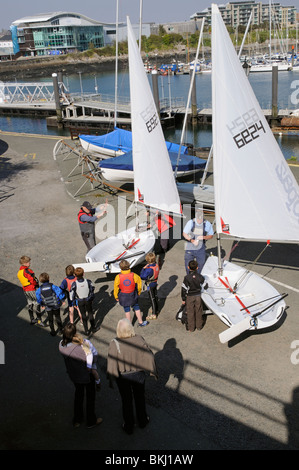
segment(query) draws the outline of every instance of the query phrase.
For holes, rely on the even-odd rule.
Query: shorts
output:
[[[74,307],[76,305],[75,301],[71,301],[68,297],[67,301],[68,299],[68,307]]]
[[[140,308],[137,302],[136,304],[132,306],[132,310],[133,308],[136,312],[136,310],[140,310]],[[131,307],[130,306],[126,306],[124,307],[123,307],[125,312],[127,313],[130,312]]]
[[[135,307],[138,303],[138,296],[136,290],[132,291],[134,292],[128,293],[124,293],[120,291],[118,296],[119,302],[119,304],[125,309],[129,309],[124,311],[130,311],[130,307],[135,308]]]

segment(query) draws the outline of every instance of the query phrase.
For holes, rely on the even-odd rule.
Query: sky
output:
[[[23,17],[40,13],[45,13],[63,11],[73,12],[82,14],[88,17],[101,22],[115,22],[117,0],[38,0],[12,0],[3,2],[0,18],[0,29],[9,29],[12,22]],[[208,0],[142,0],[142,18],[143,22],[151,22],[160,23],[182,21],[188,21],[191,15],[197,11],[201,11],[210,6],[212,2]],[[126,21],[126,15],[130,17],[131,23],[139,23],[140,0],[119,0],[119,22]],[[299,0],[280,0],[281,5],[290,5],[295,6],[299,12]],[[229,0],[213,2],[219,4],[227,4]],[[262,0],[266,4],[269,0]]]

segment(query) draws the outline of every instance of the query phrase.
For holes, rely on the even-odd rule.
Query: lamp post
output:
[[[62,114],[62,110],[61,106],[59,88],[58,81],[58,77],[56,73],[53,73],[52,76],[53,81],[54,95],[56,108],[57,124],[59,128],[63,127]]]
[[[77,73],[79,73],[80,86],[81,92],[81,97],[82,101],[84,99],[83,96],[83,88],[82,83],[82,79],[81,75],[82,73],[81,71]]]

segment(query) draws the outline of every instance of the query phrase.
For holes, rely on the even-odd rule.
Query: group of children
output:
[[[61,333],[63,327],[59,309],[68,300],[69,319],[70,323],[74,323],[74,316],[76,311],[84,328],[84,334],[88,335],[88,320],[92,331],[96,331],[92,305],[94,297],[94,286],[90,280],[84,278],[84,270],[79,267],[75,269],[72,265],[67,266],[65,272],[66,276],[59,287],[51,283],[47,273],[41,273],[38,281],[30,267],[30,258],[23,255],[20,259],[20,268],[18,274],[26,298],[31,324],[38,323],[43,326],[42,318],[43,308],[47,311],[51,335],[55,335],[54,317],[58,326],[58,332]],[[135,273],[131,272],[129,263],[126,259],[120,262],[121,272],[116,275],[114,282],[114,298],[123,308],[126,316],[131,322],[131,308],[135,312],[138,322],[138,326],[143,327],[149,324],[149,320],[155,320],[159,314],[157,290],[159,273],[159,264],[154,253],[150,252],[145,257],[147,264],[141,269],[140,276]],[[189,264],[189,272],[184,278],[181,290],[182,303],[186,305],[187,323],[185,328],[189,331],[202,328],[204,324],[204,318],[201,297],[201,289],[206,279],[197,271],[198,266],[197,261],[193,260]],[[151,313],[143,320],[138,301],[139,296],[142,290],[142,280],[148,293],[151,306]],[[34,308],[36,308],[36,318],[34,318]]]
[[[151,252],[146,255],[146,266],[141,269],[140,276],[131,272],[128,261],[124,260],[120,262],[121,273],[116,276],[114,283],[114,297],[124,309],[126,317],[131,321],[131,307],[134,310],[138,321],[138,326],[146,326],[150,320],[156,319],[159,313],[157,291],[159,272],[159,264],[154,253]],[[203,328],[205,321],[201,297],[202,286],[205,281],[204,277],[198,272],[198,262],[195,260],[190,260],[188,267],[188,272],[184,278],[181,289],[181,296],[186,312],[187,320],[185,324],[187,331],[193,332],[196,329],[200,330]],[[138,296],[140,295],[142,287],[142,281],[143,279],[150,300],[152,311],[146,318],[143,322],[138,302]]]
[[[131,273],[129,262],[126,260],[122,260],[119,264],[121,270],[120,274],[117,274],[114,281],[114,296],[116,300],[124,309],[126,318],[131,322],[131,307],[134,311],[138,321],[138,326],[142,327],[147,326],[150,320],[156,319],[159,312],[158,307],[157,287],[159,272],[159,265],[153,252],[149,252],[145,258],[147,263],[145,267],[143,267],[140,273],[140,276],[132,272]],[[142,289],[142,280],[144,281],[149,297],[152,309],[152,313],[146,317],[146,321],[143,321],[138,302],[138,298]]]
[[[84,327],[85,333],[88,334],[87,322],[89,318],[92,330],[95,328],[92,312],[92,301],[94,297],[94,287],[91,281],[84,278],[84,270],[81,268],[75,268],[71,265],[67,266],[65,270],[66,276],[59,287],[50,282],[49,274],[45,272],[41,273],[38,280],[30,266],[32,260],[27,256],[22,256],[19,261],[20,263],[20,268],[17,275],[23,289],[27,304],[31,324],[37,323],[41,326],[45,326],[42,320],[42,313],[47,312],[50,329],[50,335],[56,336],[54,321],[55,318],[58,328],[58,333],[61,333],[63,326],[60,311],[61,306],[64,305],[66,300],[68,301],[69,321],[74,324],[74,315],[76,310]],[[34,316],[34,311],[36,311],[36,319]]]

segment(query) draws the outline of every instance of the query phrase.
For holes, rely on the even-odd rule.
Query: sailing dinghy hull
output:
[[[228,261],[224,261],[223,266],[223,274],[220,276],[218,272],[218,258],[215,256],[209,256],[203,268],[202,273],[209,287],[202,294],[202,299],[206,306],[224,322],[228,327],[233,328],[234,333],[230,336],[229,334],[220,336],[220,341],[224,342],[238,335],[243,331],[268,328],[276,324],[281,317],[286,307],[286,305],[280,293],[270,284],[255,273]],[[237,282],[241,282],[235,293],[232,290]],[[267,309],[255,318],[255,322],[251,321],[255,315],[265,309]]]
[[[79,137],[80,143],[83,149],[92,153],[99,153],[103,159],[104,158],[116,157],[124,154],[132,150],[132,131],[116,128],[111,132],[100,136],[94,135],[88,135],[80,134]],[[178,152],[180,146],[176,143],[165,141],[168,150],[172,152]],[[181,154],[188,154],[188,146],[181,146]]]
[[[133,152],[130,151],[123,155],[101,161],[98,165],[102,175],[107,181],[116,182],[125,182],[134,181]],[[178,160],[178,156],[173,152],[168,152],[167,154],[173,171],[174,173],[177,167],[177,177],[182,177],[194,174],[195,173],[204,169],[206,161],[197,157],[186,155],[184,154],[180,156],[179,163]],[[156,171],[160,171],[158,167]]]
[[[82,267],[85,272],[95,272],[116,273],[120,273],[119,263],[122,259],[126,259],[130,264],[130,268],[143,262],[147,253],[153,249],[155,242],[155,235],[150,229],[143,232],[136,232],[136,227],[131,228],[106,239],[99,243],[86,254],[86,263],[74,265],[76,267]]]
[[[263,64],[251,65],[250,69],[250,73],[263,72],[273,72],[273,67],[277,66],[278,71],[287,71],[291,70],[291,66],[290,65],[286,63],[277,62],[275,63],[267,64]]]
[[[86,150],[93,153],[97,153],[101,154],[101,158],[106,158],[115,157],[124,154],[132,149],[132,139],[131,132],[123,129],[115,128],[112,132],[99,136],[92,135],[88,135],[80,134],[79,137],[81,146]]]

